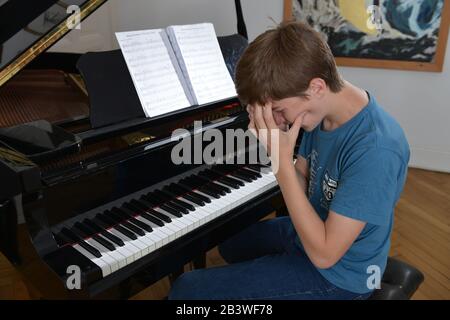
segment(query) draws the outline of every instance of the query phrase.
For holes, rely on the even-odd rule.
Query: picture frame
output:
[[[325,36],[339,66],[360,67],[407,70],[435,72],[442,72],[443,68],[449,32],[450,14],[450,0],[434,0],[427,3],[406,1],[402,4],[399,0],[377,0],[373,1],[361,0],[284,0],[283,21],[305,21]],[[407,12],[420,21],[410,26],[412,19],[406,16]],[[430,4],[434,5],[440,12],[431,10]],[[364,27],[364,19],[368,21]],[[411,7],[398,7],[402,5]]]

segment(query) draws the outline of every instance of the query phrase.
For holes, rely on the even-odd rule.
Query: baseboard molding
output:
[[[433,150],[418,148],[411,147],[411,155],[409,167],[438,171],[450,173],[450,152],[445,152]]]

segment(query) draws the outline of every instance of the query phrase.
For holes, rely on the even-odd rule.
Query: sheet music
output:
[[[213,25],[210,23],[178,26],[172,26],[168,27],[168,33],[185,77],[189,79],[189,83],[191,91],[195,98],[197,104],[203,104],[227,98],[236,96],[235,86],[224,61]]]
[[[193,99],[189,100],[190,95],[184,89],[182,83],[184,80],[179,66],[176,60],[167,35],[163,29],[148,30],[116,33],[117,38],[145,113],[148,117],[152,117],[188,107],[193,104]]]

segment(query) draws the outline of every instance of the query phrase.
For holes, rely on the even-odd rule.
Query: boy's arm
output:
[[[290,130],[286,132],[280,132],[273,118],[271,105],[254,108],[249,127],[263,133],[275,134],[274,142],[278,144],[278,152],[271,154],[271,148],[272,136],[258,135],[259,139],[265,146],[272,158],[276,160],[279,169],[275,173],[293,224],[299,236],[305,250],[310,259],[317,268],[328,269],[338,262],[356,239],[363,229],[366,223],[361,221],[343,216],[331,211],[325,223],[319,216],[305,194],[306,183],[302,184],[297,177],[297,168],[293,161],[293,150],[304,118],[304,114],[297,117]],[[299,167],[300,171],[306,168],[300,162]]]
[[[321,219],[307,198],[302,186],[298,179],[294,178],[296,170],[293,163],[284,163],[280,165],[280,169],[277,174],[277,179],[294,226],[299,236],[306,253],[315,266],[322,269],[326,269],[331,267],[338,262],[356,239],[363,229],[366,223],[355,219],[349,218],[331,211],[329,213],[328,217],[324,223]]]
[[[295,167],[297,175],[297,177],[299,181],[301,186],[305,193],[308,187],[309,179],[309,171],[308,164],[306,159],[299,155],[295,163]]]

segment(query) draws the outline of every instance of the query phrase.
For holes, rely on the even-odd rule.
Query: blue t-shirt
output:
[[[369,95],[369,104],[350,120],[337,129],[330,131],[323,131],[320,125],[311,132],[305,132],[301,143],[299,153],[309,164],[310,179],[307,193],[310,201],[322,220],[326,220],[330,210],[347,217],[366,222],[366,226],[346,253],[335,265],[328,269],[319,269],[320,273],[330,282],[343,289],[357,293],[366,293],[372,291],[367,280],[378,271],[383,275],[390,247],[390,239],[393,223],[393,211],[405,183],[410,153],[408,144],[403,131],[397,122],[379,106],[373,97]]]

